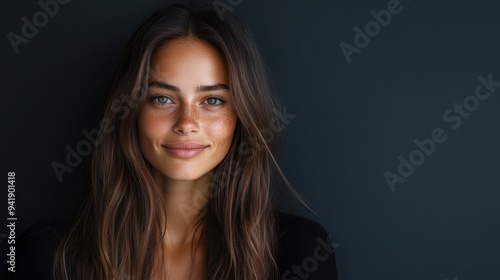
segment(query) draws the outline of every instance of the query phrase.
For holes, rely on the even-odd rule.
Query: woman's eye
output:
[[[162,104],[165,104],[172,103],[172,100],[169,98],[165,96],[156,96],[158,97],[153,97],[152,100],[154,103]]]
[[[209,97],[211,98],[208,98],[204,101],[209,105],[219,105],[223,104],[224,101],[218,98],[214,97]]]

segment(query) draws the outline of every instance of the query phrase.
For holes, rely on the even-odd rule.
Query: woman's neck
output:
[[[165,234],[163,238],[163,244],[165,260],[163,264],[166,268],[168,274],[168,278],[173,280],[182,279],[189,279],[196,280],[205,278],[206,269],[206,248],[202,238],[203,228],[203,224],[199,224],[200,216],[208,200],[208,193],[211,180],[211,176],[205,176],[195,181],[177,181],[169,180],[162,175],[154,179],[162,191],[165,208],[164,222],[165,228]]]
[[[169,247],[182,247],[190,243],[194,240],[199,240],[202,232],[201,228],[198,228],[200,215],[208,200],[208,193],[211,180],[211,176],[208,174],[194,181],[174,181],[164,177],[157,176],[155,180],[162,191],[165,204],[165,218],[164,222],[166,229],[164,240],[164,244]]]

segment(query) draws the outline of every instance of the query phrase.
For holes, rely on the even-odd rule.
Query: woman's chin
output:
[[[167,171],[160,172],[160,174],[156,175],[155,178],[162,177],[161,180],[166,181],[186,182],[190,182],[190,181],[194,182],[198,181],[198,182],[204,179],[208,179],[207,182],[211,182],[211,178],[208,178],[209,174],[207,172],[197,171],[192,168],[180,168],[176,169],[170,169]]]

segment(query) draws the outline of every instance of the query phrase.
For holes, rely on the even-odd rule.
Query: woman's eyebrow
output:
[[[170,84],[158,81],[150,81],[148,84],[149,87],[158,88],[160,88],[177,92],[180,92],[180,90],[178,87],[171,85]]]
[[[196,91],[197,92],[220,91],[219,90],[229,91],[229,87],[225,84],[221,83],[216,83],[218,84],[211,85],[207,85],[197,86]],[[160,88],[172,91],[179,92],[181,91],[180,88],[170,84],[164,82],[156,81],[150,81],[148,84],[149,87],[158,88]]]
[[[210,85],[198,86],[196,90],[198,92],[216,91],[222,90],[227,91],[229,90],[229,87],[227,85],[220,83],[216,83],[218,84]]]

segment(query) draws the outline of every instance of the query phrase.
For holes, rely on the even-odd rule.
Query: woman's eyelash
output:
[[[170,99],[171,102],[171,99],[169,97],[161,95],[157,96],[154,96],[150,98],[151,101],[157,104],[161,104],[161,105],[165,104],[169,104],[167,103]]]
[[[224,100],[216,96],[211,96],[207,98],[206,98],[204,102],[208,104],[209,105],[216,106],[224,104],[225,102]],[[216,102],[216,104],[210,104],[208,101],[210,100],[215,100]]]
[[[159,95],[157,96],[153,96],[149,98],[150,101],[156,104],[160,105],[169,104],[173,103],[173,101],[170,97],[163,95]],[[203,104],[204,103],[211,106],[218,106],[222,105],[227,102],[225,101],[221,98],[217,96],[209,96],[203,100]]]

